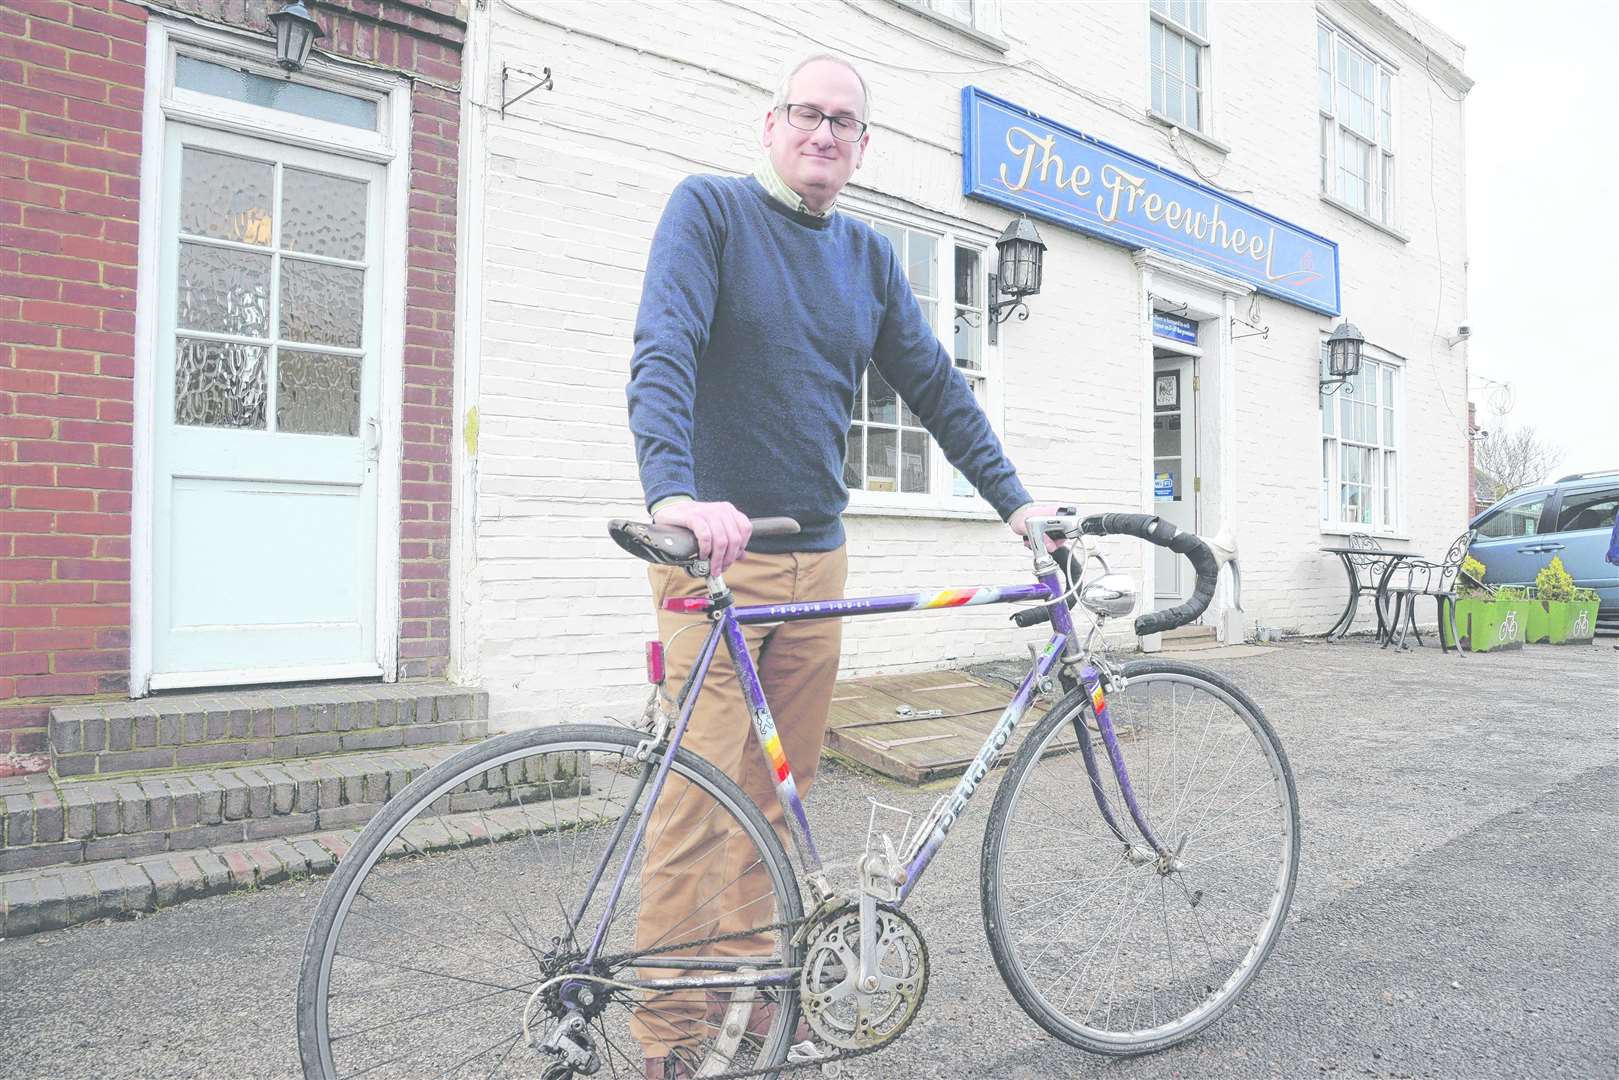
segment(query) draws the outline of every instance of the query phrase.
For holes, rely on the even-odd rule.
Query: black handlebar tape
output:
[[[1081,530],[1088,535],[1130,535],[1185,556],[1191,563],[1197,575],[1196,587],[1190,599],[1175,607],[1138,616],[1133,624],[1139,637],[1167,631],[1190,623],[1205,611],[1213,597],[1218,579],[1218,563],[1206,544],[1193,533],[1183,531],[1156,515],[1129,513],[1105,513],[1084,518]]]
[[[1082,564],[1067,545],[1060,545],[1050,553],[1061,569],[1070,588],[1079,577],[1082,569]],[[1048,607],[1043,605],[1025,609],[1012,615],[1012,620],[1017,627],[1025,628],[1048,622],[1050,617]],[[1068,596],[1065,601],[1068,608],[1073,608],[1076,602],[1076,597]]]

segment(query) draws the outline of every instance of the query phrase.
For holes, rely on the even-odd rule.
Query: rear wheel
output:
[[[1092,704],[1082,688],[1067,695],[1042,718],[1022,746],[997,793],[987,828],[981,879],[983,913],[994,960],[1019,1004],[1050,1034],[1089,1051],[1117,1055],[1153,1052],[1190,1037],[1214,1022],[1251,983],[1279,935],[1293,892],[1300,850],[1295,784],[1286,757],[1259,707],[1227,680],[1190,664],[1151,661],[1125,666],[1126,687],[1105,697],[1137,806],[1166,853],[1151,851],[1134,825],[1097,728]],[[1076,740],[1076,723],[1092,747],[1100,786],[1093,788]],[[1104,799],[1123,837],[1108,827],[1096,804]]]
[[[780,840],[748,797],[713,765],[683,750],[677,754],[594,961],[585,960],[647,801],[654,767],[633,757],[641,735],[620,728],[580,725],[531,730],[489,740],[452,757],[415,780],[366,827],[328,884],[308,937],[298,989],[299,1046],[306,1077],[491,1077],[641,1076],[644,1057],[676,1056],[695,1074],[762,1068],[784,1062],[798,1014],[796,972],[778,988],[636,989],[629,982],[799,967],[799,952],[781,925],[803,917],[798,887]],[[597,1059],[569,1064],[537,1048],[569,1016],[586,1020],[577,1043]],[[680,832],[659,828],[679,809]]]

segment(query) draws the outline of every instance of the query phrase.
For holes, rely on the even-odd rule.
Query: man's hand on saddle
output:
[[[1032,547],[1027,531],[1027,524],[1030,519],[1049,518],[1059,516],[1065,508],[1053,504],[1031,504],[1015,511],[1007,523],[1015,535],[1023,538],[1025,546]],[[1047,552],[1053,552],[1061,545],[1061,540],[1048,536],[1044,538]]]
[[[686,500],[660,507],[653,516],[654,524],[665,526],[676,526],[690,530],[697,539],[700,556],[709,562],[713,574],[721,574],[745,555],[745,548],[752,534],[752,527],[748,518],[729,502],[705,502]]]

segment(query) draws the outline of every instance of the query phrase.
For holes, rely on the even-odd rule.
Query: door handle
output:
[[[365,421],[366,434],[365,439],[365,458],[371,462],[378,462],[380,454],[380,423],[376,418],[367,417]]]

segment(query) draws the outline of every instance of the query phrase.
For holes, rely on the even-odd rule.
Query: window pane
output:
[[[903,262],[905,255],[905,230],[897,226],[882,221],[872,221],[873,226],[878,233],[889,240],[897,258]]]
[[[936,301],[931,299],[920,299],[919,302],[925,322],[931,327],[938,328],[938,305]]]
[[[1542,496],[1510,505],[1488,519],[1480,527],[1480,535],[1489,538],[1508,538],[1535,535],[1546,498]]]
[[[1397,495],[1398,481],[1397,458],[1395,452],[1385,452],[1384,457],[1383,523],[1390,528],[1397,526],[1397,510],[1398,504]]]
[[[176,58],[175,83],[177,87],[234,100],[261,107],[285,111],[323,121],[370,130],[377,128],[377,106],[374,101],[286,80],[272,78],[181,55]]]
[[[913,289],[921,297],[937,297],[939,293],[938,284],[938,243],[934,237],[922,233],[912,232],[909,237],[907,257],[907,274]]]
[[[1381,202],[1382,210],[1381,219],[1386,223],[1393,223],[1394,217],[1394,157],[1385,153],[1382,157],[1382,193]]]
[[[863,487],[865,452],[865,429],[857,424],[849,431],[844,473],[844,484],[851,489]]]
[[[1579,531],[1611,528],[1619,509],[1619,489],[1608,488],[1596,491],[1577,494],[1565,494],[1556,523],[1556,531]]]
[[[1188,26],[1195,32],[1201,36],[1207,37],[1206,22],[1206,0],[1189,0],[1188,9],[1189,20]]]
[[[348,347],[360,347],[363,328],[364,270],[283,258],[279,306],[282,338],[303,342]]]
[[[898,434],[896,430],[866,429],[866,490],[892,492],[897,490]]]
[[[269,291],[271,259],[270,255],[182,242],[179,246],[177,301],[177,325],[181,328],[261,338],[268,338]]]
[[[980,258],[976,251],[958,247],[955,251],[956,302],[955,317],[953,321],[954,339],[954,359],[958,367],[976,371],[982,369],[981,347],[984,332],[983,291],[984,278],[980,271]]]
[[[901,434],[901,491],[909,493],[925,493],[929,490],[928,481],[929,437],[924,433],[907,431]]]
[[[874,365],[868,368],[867,383],[867,417],[870,422],[892,424],[897,423],[897,394]]]
[[[1334,122],[1330,117],[1323,115],[1320,119],[1320,152],[1321,172],[1320,176],[1321,190],[1328,193],[1332,190],[1330,183],[1331,173],[1331,145]]]
[[[353,436],[358,435],[361,370],[362,362],[360,357],[301,352],[282,349],[277,357],[277,379],[276,426],[279,431]]]
[[[281,245],[284,249],[317,255],[353,260],[364,259],[366,227],[366,183],[287,167],[284,171],[282,197],[283,219]]]
[[[982,279],[979,273],[980,259],[977,251],[957,246],[955,250],[955,299],[957,304],[972,307],[978,307],[982,301]]]
[[[270,245],[272,231],[271,208],[274,165],[185,146],[182,153],[180,228],[182,233],[257,245]]]
[[[175,423],[182,425],[255,429],[264,430],[266,423],[266,364],[268,348],[244,344],[179,338],[175,369]]]

